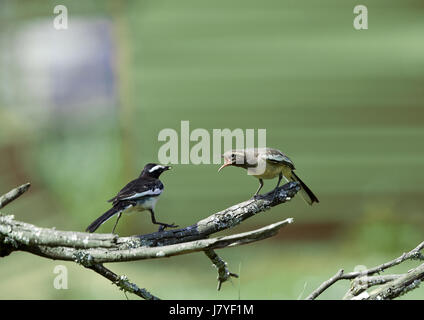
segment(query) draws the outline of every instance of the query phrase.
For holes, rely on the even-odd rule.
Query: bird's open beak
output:
[[[218,173],[219,172],[224,168],[231,165],[232,163],[226,160],[225,159],[225,163],[218,169]]]

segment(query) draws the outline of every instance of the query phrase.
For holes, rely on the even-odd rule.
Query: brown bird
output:
[[[258,178],[260,185],[253,197],[256,198],[263,185],[263,179],[272,179],[278,176],[278,183],[274,190],[278,188],[283,177],[288,181],[297,181],[301,187],[300,193],[304,200],[310,205],[319,201],[318,199],[308,186],[294,173],[295,167],[291,160],[279,150],[271,148],[252,148],[248,149],[243,149],[229,150],[223,154],[224,164],[219,168],[218,172],[228,166],[233,166],[243,168],[248,170],[248,174]]]

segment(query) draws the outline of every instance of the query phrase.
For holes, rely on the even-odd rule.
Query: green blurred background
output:
[[[110,207],[106,202],[128,181],[135,178],[147,162],[156,162],[159,147],[158,134],[164,127],[180,131],[181,120],[189,120],[191,129],[204,128],[211,133],[214,128],[267,129],[267,145],[283,150],[296,164],[298,173],[318,196],[322,203],[309,207],[297,196],[290,202],[250,219],[230,232],[246,231],[290,217],[296,221],[274,238],[250,245],[218,251],[240,278],[224,284],[220,292],[216,291],[216,271],[206,257],[200,253],[172,258],[108,265],[113,270],[162,298],[187,299],[292,299],[303,298],[340,268],[351,271],[361,265],[370,267],[394,258],[423,241],[424,99],[424,9],[423,1],[287,1],[283,0],[65,1],[1,1],[0,9],[0,194],[27,181],[33,183],[30,191],[1,212],[15,214],[16,219],[46,227],[82,231],[93,220]],[[250,197],[257,187],[257,181],[234,167],[217,174],[218,164],[205,165],[176,165],[161,178],[166,188],[156,208],[158,220],[185,226]],[[0,299],[125,299],[124,294],[103,278],[73,263],[49,260],[18,252],[0,261]],[[155,232],[148,214],[134,214],[121,219],[117,231],[121,235]],[[367,5],[369,14],[369,30],[356,31],[353,27],[353,8],[358,4]],[[69,268],[68,290],[53,289],[54,267],[60,263]],[[53,8],[60,3],[68,8],[68,30],[53,29]],[[333,286],[321,298],[337,299],[342,297],[350,283],[345,282]],[[423,299],[424,290],[420,288],[404,298]],[[114,221],[108,221],[98,232],[110,232]],[[416,264],[410,263],[397,268],[393,272],[404,272]],[[265,181],[265,190],[271,190],[276,181]]]

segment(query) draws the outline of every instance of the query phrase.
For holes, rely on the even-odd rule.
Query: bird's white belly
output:
[[[137,205],[135,206],[128,207],[125,211],[125,213],[142,212],[142,211],[151,209],[154,210],[154,209],[159,197],[149,197],[151,198],[147,198],[141,201],[137,201]]]

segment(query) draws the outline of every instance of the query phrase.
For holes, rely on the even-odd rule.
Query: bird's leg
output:
[[[157,222],[155,218],[154,211],[151,209],[149,209],[149,210],[151,214],[151,219],[153,224],[156,224],[160,225],[158,232],[159,230],[159,232],[164,230],[164,229],[168,227],[169,228],[176,228],[180,226],[173,224],[169,224],[158,222]]]
[[[112,234],[114,234],[115,229],[122,214],[122,212],[120,212],[119,211],[118,216],[112,231]]]
[[[277,184],[274,190],[273,199],[273,201],[276,196],[277,192],[277,190],[283,177],[282,173],[280,173],[279,176]]]
[[[258,196],[259,191],[262,189],[263,185],[263,180],[261,179],[259,179],[259,183],[260,183],[259,187],[253,197],[253,199],[256,199]]]

